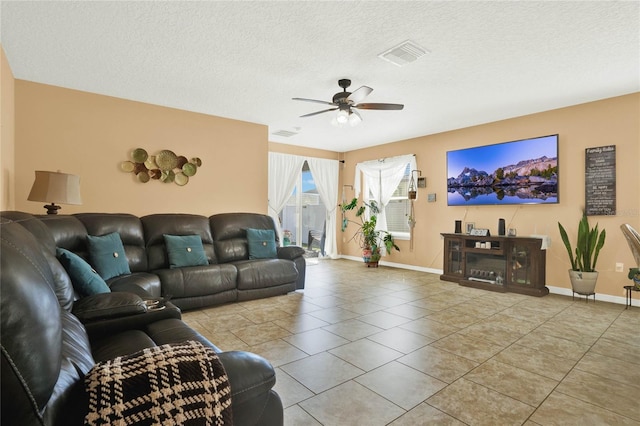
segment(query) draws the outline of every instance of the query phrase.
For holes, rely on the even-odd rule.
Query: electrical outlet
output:
[[[615,266],[615,271],[618,272],[624,272],[624,265],[623,263],[617,262]]]

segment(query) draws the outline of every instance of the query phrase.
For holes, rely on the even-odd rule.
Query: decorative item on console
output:
[[[469,233],[470,235],[475,236],[490,236],[490,232],[489,229],[483,228],[473,228]]]
[[[462,233],[462,221],[458,220],[456,220],[455,223],[455,228],[454,232],[457,234]],[[468,223],[467,225],[467,232],[468,230]]]
[[[131,154],[131,159],[121,162],[120,167],[122,171],[134,173],[140,182],[145,183],[152,179],[161,181],[165,183],[175,183],[180,186],[186,185],[191,177],[195,175],[202,162],[200,158],[194,157],[189,160],[184,156],[179,156],[170,150],[161,150],[155,155],[150,156],[144,148],[135,148]]]

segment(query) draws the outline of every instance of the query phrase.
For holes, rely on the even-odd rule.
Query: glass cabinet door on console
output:
[[[539,283],[544,282],[545,264],[544,250],[541,250],[541,240],[536,239],[513,240],[508,254],[509,274],[507,284],[518,288],[528,294],[544,292],[540,287]]]
[[[464,253],[462,249],[463,245],[463,239],[450,238],[452,239],[445,239],[444,268],[445,275],[450,275],[463,277],[464,273],[464,261],[463,259]]]

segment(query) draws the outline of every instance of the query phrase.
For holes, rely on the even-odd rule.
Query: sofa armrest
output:
[[[282,425],[282,403],[279,397],[272,389],[276,381],[275,371],[270,363],[259,355],[243,351],[218,352],[218,356],[225,369],[231,389],[234,424],[239,425]]]
[[[304,255],[306,251],[302,247],[296,246],[286,246],[282,247],[277,247],[277,254],[278,258],[282,259],[293,260]]]
[[[144,299],[134,293],[116,292],[104,293],[86,297],[75,302],[72,313],[80,319],[91,339],[133,329],[143,329],[148,325],[163,319],[173,318],[181,319],[181,310],[170,302],[161,302],[156,309],[148,308]]]
[[[82,298],[76,301],[73,306],[72,313],[83,323],[112,318],[118,318],[145,313],[147,310],[147,306],[142,298],[138,295],[132,293],[122,292],[112,292],[96,294]]]

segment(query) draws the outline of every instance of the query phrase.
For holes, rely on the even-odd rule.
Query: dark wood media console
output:
[[[443,233],[444,241],[444,273],[440,276],[441,280],[456,282],[460,285],[500,292],[512,292],[536,296],[548,295],[549,291],[545,285],[546,251],[542,249],[542,239],[529,237],[475,236],[464,234],[455,234]]]

